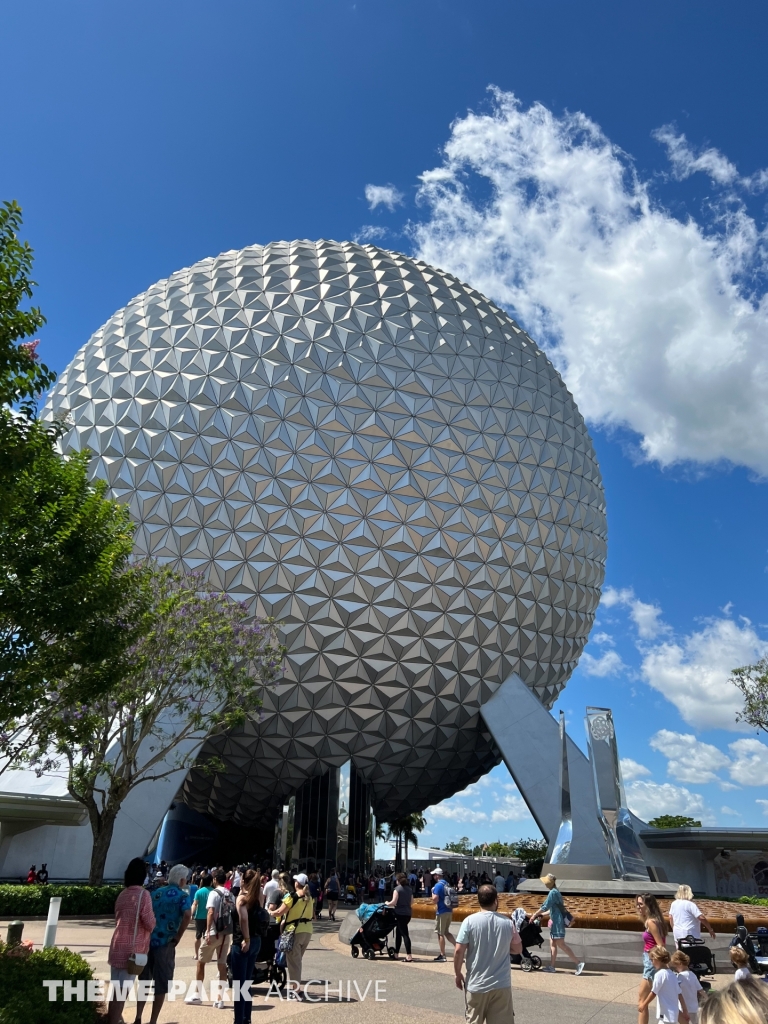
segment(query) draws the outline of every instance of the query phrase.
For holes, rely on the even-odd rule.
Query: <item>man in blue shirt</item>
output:
[[[433,885],[431,898],[436,905],[436,925],[435,929],[438,939],[439,953],[433,960],[440,962],[445,962],[445,937],[455,946],[457,941],[450,932],[450,927],[452,919],[452,907],[446,906],[445,899],[447,884],[443,878],[443,872],[441,868],[437,867],[432,870],[432,877],[438,881]]]
[[[190,922],[192,911],[192,900],[184,887],[187,883],[188,868],[183,865],[175,865],[169,872],[167,882],[152,891],[152,908],[157,922],[151,936],[147,963],[138,980],[154,982],[154,1000],[149,1024],[156,1024],[162,1007],[174,977],[176,947],[183,937]],[[135,1024],[140,1024],[145,1002],[137,1001]]]

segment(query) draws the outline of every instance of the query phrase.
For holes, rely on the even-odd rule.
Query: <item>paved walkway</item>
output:
[[[324,920],[315,923],[315,932],[304,959],[303,981],[315,980],[308,988],[309,995],[323,1001],[327,980],[330,1004],[266,999],[266,987],[255,988],[253,1020],[268,1023],[300,1015],[302,1024],[457,1024],[464,1014],[463,994],[454,986],[452,964],[417,958],[412,964],[381,958],[373,962],[351,958],[349,947],[337,939],[338,926]],[[636,998],[640,974],[586,972],[577,979],[568,968],[551,975],[538,972],[526,974],[514,967],[512,976],[516,1024],[632,1024],[636,1021]],[[109,978],[107,956],[113,923],[110,919],[86,919],[61,921],[56,942],[82,954],[92,965],[97,978]],[[165,1004],[159,1024],[192,1024],[231,1019],[232,1008],[219,1012],[210,1005],[187,1006],[181,1000]],[[176,978],[189,982],[194,978],[194,932],[190,929],[178,948]],[[42,945],[45,922],[31,920],[25,924],[24,938]],[[124,1014],[127,1024],[133,1020],[133,1006],[129,1003]],[[206,967],[206,982],[214,977],[214,968]],[[378,980],[381,1001],[376,1002],[373,993]],[[727,984],[730,975],[721,975],[715,983]],[[4,935],[8,921],[0,921],[0,935]],[[341,983],[342,998],[337,994]]]

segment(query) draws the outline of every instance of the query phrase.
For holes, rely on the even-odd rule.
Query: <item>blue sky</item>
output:
[[[639,813],[691,812],[711,823],[765,825],[768,748],[757,736],[736,729],[728,670],[766,651],[768,404],[765,218],[768,154],[765,132],[768,12],[755,3],[459,2],[452,0],[180,3],[3,3],[4,57],[0,70],[6,113],[0,164],[0,196],[23,204],[26,232],[37,252],[38,299],[50,321],[41,337],[45,359],[59,371],[106,318],[154,281],[207,256],[256,242],[299,237],[361,238],[420,255],[460,275],[507,307],[552,354],[590,424],[605,480],[609,523],[608,587],[586,655],[560,701],[578,742],[586,703],[613,707],[632,801]],[[428,813],[431,845],[467,834],[475,841],[535,834],[534,826],[502,766],[470,790]]]

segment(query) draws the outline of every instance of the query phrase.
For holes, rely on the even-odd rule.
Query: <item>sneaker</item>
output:
[[[437,956],[433,958],[434,962],[446,962],[446,958],[443,954],[438,954]]]
[[[580,962],[577,967],[577,968],[574,973],[577,976],[581,975],[585,967],[585,962]]]
[[[226,1009],[225,1004],[223,1000],[219,1000],[219,1001],[213,1003],[213,1008],[222,1009]]]
[[[199,995],[196,994],[185,997],[185,1004],[193,1005],[202,1005],[202,1000]]]
[[[555,968],[550,965],[542,968],[543,973],[556,973],[556,972]]]

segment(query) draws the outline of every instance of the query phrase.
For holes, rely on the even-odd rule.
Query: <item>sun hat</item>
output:
[[[308,883],[308,876],[304,873],[300,873],[293,876],[293,879],[301,884],[299,885],[306,886]]]
[[[556,877],[550,873],[539,878],[540,882],[550,889],[556,887]]]

